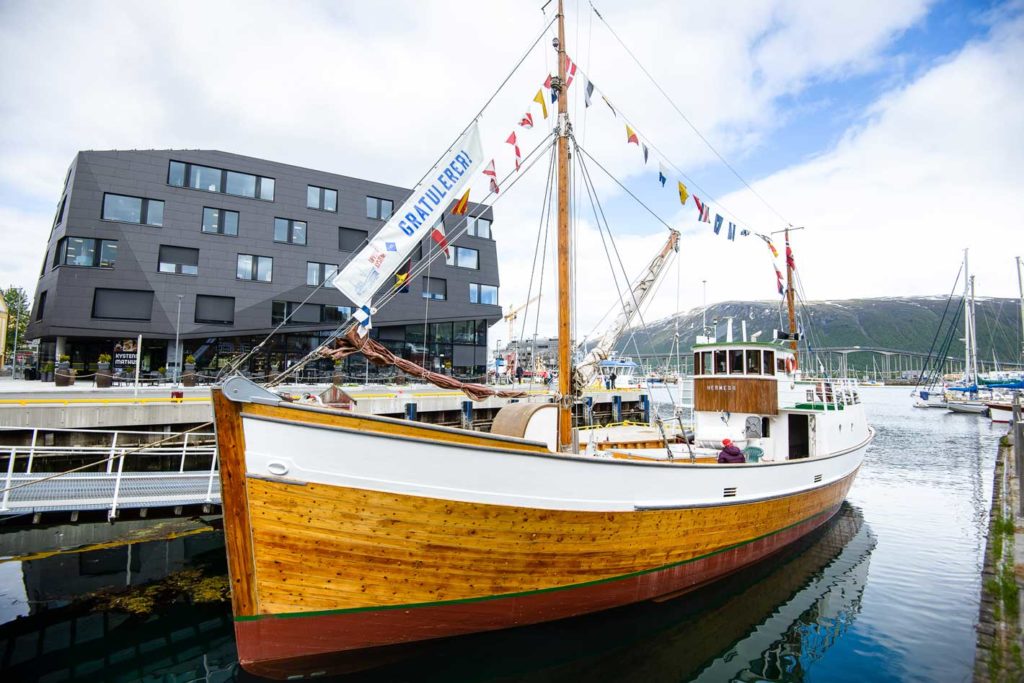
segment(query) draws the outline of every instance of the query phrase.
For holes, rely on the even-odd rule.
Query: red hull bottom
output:
[[[720,553],[653,572],[581,586],[479,600],[382,609],[274,617],[236,621],[235,628],[240,664],[250,673],[278,679],[302,676],[348,673],[386,663],[397,656],[395,645],[540,623],[600,611],[642,601],[689,592],[769,556],[824,524],[839,510],[838,505],[793,527]]]

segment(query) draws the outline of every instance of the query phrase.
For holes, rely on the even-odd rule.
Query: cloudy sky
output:
[[[812,299],[945,294],[953,284],[964,248],[969,248],[979,296],[1017,296],[1013,257],[1024,252],[1024,3],[879,0],[845,3],[788,0],[595,2],[603,21],[585,1],[567,0],[567,46],[573,59],[615,107],[618,117],[598,98],[586,109],[580,79],[568,91],[576,140],[615,180],[590,161],[575,169],[578,180],[589,170],[626,271],[633,277],[668,235],[663,221],[683,231],[679,268],[673,267],[646,316],[652,319],[701,305],[705,280],[708,301],[776,297],[770,253],[754,236],[731,242],[697,221],[693,200],[681,207],[673,183],[681,178],[728,221],[765,234],[789,224],[807,227],[793,238],[805,294]],[[81,149],[212,148],[406,186],[412,186],[480,109],[552,17],[538,2],[146,2],[6,2],[0,6],[0,281],[33,291],[67,165]],[[526,301],[539,226],[546,165],[543,160],[494,206],[504,307]],[[504,174],[514,163],[507,135],[517,129],[524,152],[542,140],[552,121],[540,119],[532,132],[516,126],[555,60],[546,34],[485,111],[481,121],[485,150]],[[617,298],[591,203],[578,183],[577,262],[580,334],[588,334]],[[626,144],[624,120],[631,122],[651,151],[646,165],[638,147]],[[541,335],[552,330],[552,317],[544,305],[537,324]],[[657,183],[658,163],[671,169],[667,188]],[[548,271],[543,301],[549,303],[555,291]],[[641,208],[619,182],[651,210]]]

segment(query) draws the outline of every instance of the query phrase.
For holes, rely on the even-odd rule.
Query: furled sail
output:
[[[450,376],[430,371],[410,361],[397,356],[380,343],[368,337],[360,336],[355,325],[339,338],[336,349],[322,352],[324,356],[338,360],[359,352],[370,362],[379,367],[386,366],[396,367],[408,374],[424,380],[441,388],[461,390],[473,400],[482,400],[494,396],[506,398],[519,398],[527,396],[527,392],[521,391],[497,390],[481,384],[463,382]]]

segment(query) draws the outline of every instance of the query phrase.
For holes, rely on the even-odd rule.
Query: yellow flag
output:
[[[543,89],[539,89],[536,95],[533,100],[541,105],[544,119],[548,118],[548,112],[543,91]]]
[[[678,182],[679,195],[681,204],[685,205],[689,196],[688,191],[686,187],[682,182]]]

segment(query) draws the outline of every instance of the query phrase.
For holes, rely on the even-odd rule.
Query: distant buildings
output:
[[[350,303],[334,287],[316,287],[346,264],[410,193],[398,187],[212,150],[80,151],[68,171],[43,260],[27,337],[41,341],[40,358],[46,361],[67,353],[78,370],[92,371],[99,356],[142,334],[142,370],[171,369],[177,360],[192,355],[200,371],[213,372],[255,347],[290,314],[288,325],[251,358],[244,369],[257,375],[280,370],[315,347],[350,314]],[[435,260],[428,271],[375,316],[373,334],[396,353],[437,370],[461,376],[483,376],[487,363],[487,328],[501,318],[498,296],[499,277],[495,242],[491,236],[492,211],[488,208],[452,246],[449,257]],[[363,375],[363,359],[350,359],[346,370]],[[418,262],[433,244],[428,238],[411,260]],[[460,216],[444,217],[450,233]],[[175,355],[175,333],[180,332],[182,352]],[[330,370],[330,362],[320,361],[320,370]],[[480,207],[470,204],[470,216]]]

